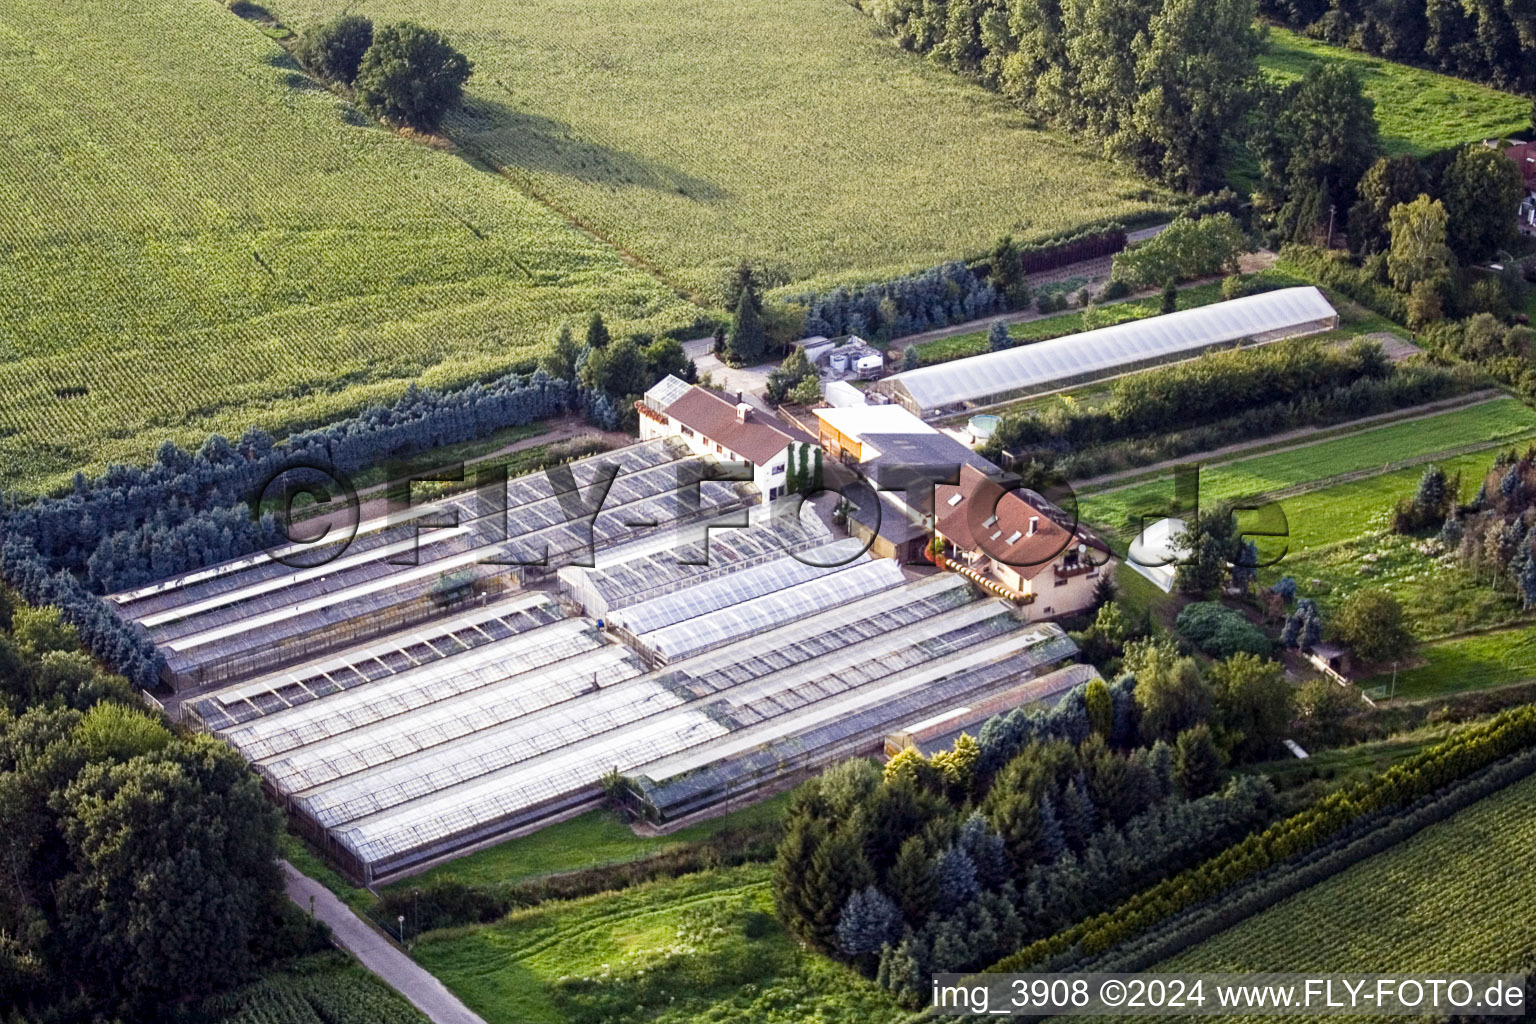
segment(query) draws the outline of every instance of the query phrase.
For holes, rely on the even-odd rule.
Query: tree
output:
[[[1005,235],[995,243],[989,259],[990,269],[989,280],[1006,298],[1010,308],[1021,308],[1029,303],[1029,292],[1022,256],[1011,235]]]
[[[1452,254],[1446,243],[1447,215],[1445,207],[1438,201],[1422,194],[1413,201],[1394,207],[1389,213],[1390,246],[1388,257],[1388,269],[1394,286],[1404,292],[1409,292],[1420,282],[1436,283],[1448,279],[1454,264]]]
[[[460,103],[464,85],[472,73],[472,62],[452,47],[440,33],[411,22],[401,22],[379,30],[363,58],[356,77],[356,96],[363,108],[376,116],[424,131],[435,130],[446,113]]]
[[[1352,593],[1333,616],[1332,631],[1335,637],[1350,648],[1356,658],[1366,663],[1376,663],[1408,656],[1415,644],[1401,605],[1390,593],[1378,588],[1363,588]]]
[[[1108,685],[1101,677],[1096,677],[1087,684],[1084,696],[1092,728],[1096,734],[1107,739],[1113,724],[1113,704]]]
[[[1236,271],[1238,256],[1251,248],[1241,228],[1230,214],[1223,212],[1197,219],[1179,217],[1151,239],[1114,255],[1112,277],[1134,287],[1165,286],[1169,278],[1176,281]]]
[[[853,957],[877,955],[882,946],[900,941],[902,921],[899,908],[878,889],[871,885],[850,895],[839,917],[836,932],[838,949],[846,955]]]
[[[1254,0],[1167,0],[1131,44],[1129,53],[1134,62],[1133,105],[1113,139],[1113,147],[1130,158],[1144,172],[1155,176],[1172,187],[1197,192],[1219,183],[1224,175],[1223,149],[1251,107],[1262,41],[1254,25],[1256,13]],[[1106,55],[1111,62],[1124,62],[1126,51]]]
[[[734,269],[728,277],[724,289],[724,308],[735,310],[743,294],[751,295],[753,304],[758,314],[764,312],[756,274],[750,263],[743,259]]]
[[[1150,648],[1144,653],[1136,670],[1135,701],[1141,712],[1141,729],[1145,741],[1149,743],[1159,739],[1170,740],[1180,732],[1206,719],[1210,711],[1211,694],[1193,659],[1179,656],[1165,648]]]
[[[251,975],[264,934],[283,911],[282,887],[276,864],[278,820],[242,759],[223,743],[207,736],[196,735],[173,742],[158,753],[123,762],[88,764],[60,798],[62,830],[72,868],[57,885],[60,931],[81,978],[98,978],[139,1005],[151,1005],[227,987]]]
[[[558,381],[574,381],[576,377],[576,365],[581,357],[581,345],[576,344],[576,339],[571,333],[570,325],[566,324],[554,336],[554,346],[539,362],[539,368]]]
[[[587,345],[594,350],[604,349],[610,341],[610,333],[600,312],[593,312],[588,323],[585,340]]]
[[[1007,326],[1002,319],[993,321],[989,328],[987,339],[989,351],[994,352],[1002,351],[1012,347],[1012,343]]]
[[[1209,725],[1201,723],[1178,734],[1174,747],[1174,778],[1186,798],[1195,799],[1212,792],[1219,786],[1224,759],[1215,744]]]
[[[741,292],[735,311],[733,322],[726,349],[727,360],[736,366],[753,366],[761,363],[766,354],[766,339],[757,298],[751,287]]]
[[[1364,95],[1362,79],[1351,64],[1326,62],[1313,65],[1302,79],[1282,89],[1271,124],[1277,142],[1264,166],[1271,190],[1288,190],[1294,204],[1305,191],[1323,189],[1347,204],[1352,202],[1356,186],[1381,151],[1373,101]],[[1328,203],[1319,203],[1297,226],[1311,232],[1328,213]]]
[[[1411,202],[1426,190],[1427,181],[1419,161],[1410,153],[1379,159],[1366,171],[1357,187],[1357,201],[1349,208],[1347,221],[1350,246],[1356,253],[1368,254],[1386,251],[1390,244],[1390,213],[1394,207]]]
[[[1441,194],[1448,220],[1446,243],[1462,263],[1469,264],[1485,261],[1512,244],[1517,232],[1517,211],[1524,194],[1524,180],[1520,169],[1501,152],[1479,144],[1465,147],[1442,175]]]
[[[306,30],[300,38],[295,49],[295,55],[302,64],[316,74],[331,81],[349,85],[356,79],[363,58],[373,41],[373,24],[368,18],[351,14],[343,14],[328,22]]]
[[[792,403],[808,407],[815,405],[821,399],[822,395],[819,380],[815,377],[806,377],[793,387],[789,393],[788,398]]]
[[[1278,663],[1247,653],[1238,653],[1212,667],[1208,677],[1215,694],[1215,701],[1225,727],[1240,736],[1237,747],[1246,758],[1258,758],[1266,754],[1283,735],[1291,720],[1292,689]]]
[[[659,338],[644,347],[644,357],[649,373],[648,385],[669,375],[683,379],[687,377],[689,360],[681,342],[674,338]]]

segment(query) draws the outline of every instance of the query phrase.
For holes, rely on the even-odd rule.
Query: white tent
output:
[[[1186,522],[1176,518],[1164,518],[1144,528],[1129,547],[1127,562],[1131,568],[1152,582],[1167,594],[1173,588],[1177,563],[1187,557],[1188,552],[1176,543],[1176,539],[1186,530]]]

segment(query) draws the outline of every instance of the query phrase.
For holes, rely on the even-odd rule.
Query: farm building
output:
[[[651,388],[637,404],[641,440],[678,438],[696,455],[748,463],[761,505],[768,505],[785,493],[790,458],[798,454],[799,447],[812,441],[808,435],[745,402],[732,403],[707,390],[670,375]]]
[[[1335,329],[1339,316],[1319,290],[1311,286],[1283,289],[1129,322],[903,372],[877,383],[874,387],[911,412],[926,417],[959,413],[971,408],[989,406],[1098,379],[1192,357],[1210,349],[1235,344],[1260,344]]]
[[[654,532],[741,512],[758,501],[759,493],[751,483],[709,479],[716,462],[696,456],[676,440],[661,439],[577,461],[568,467],[570,475],[541,473],[515,478],[506,483],[505,501],[480,491],[440,500],[418,512],[437,524],[450,517],[458,526],[435,528],[386,517],[362,523],[350,543],[305,553],[316,559],[332,553],[335,557],[311,568],[296,568],[265,553],[109,597],[123,615],[143,626],[167,659],[167,683],[178,691],[236,680],[428,621],[465,604],[489,601],[527,576],[538,576],[591,558],[594,548],[611,549]]]
[[[875,753],[893,727],[959,706],[974,707],[1050,671],[1077,649],[1055,626],[1031,625],[954,574],[914,580],[892,561],[850,556],[849,541],[829,544],[825,528],[808,516],[802,525],[722,531],[711,542],[720,562],[706,566],[670,560],[648,541],[597,569],[565,568],[556,586],[519,592],[188,701],[188,713],[242,751],[302,829],[359,880],[375,883],[596,803],[619,772],[635,809],[658,821],[693,814],[782,783],[850,754]],[[578,595],[605,609],[605,627],[573,606]],[[1035,688],[1042,700],[1057,688],[1051,681]]]

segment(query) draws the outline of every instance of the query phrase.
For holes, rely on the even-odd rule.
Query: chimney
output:
[[[739,407],[743,402],[743,393],[740,389],[737,392],[737,401],[736,403]]]
[[[1032,536],[1036,534],[1038,526],[1039,516],[1032,516],[1029,518],[1028,531],[1027,536]]]
[[[751,406],[743,402],[736,405],[737,418],[739,423],[746,423],[749,419],[751,411]]]

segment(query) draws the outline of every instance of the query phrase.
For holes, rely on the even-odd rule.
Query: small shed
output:
[[[1334,643],[1322,642],[1308,649],[1305,655],[1308,661],[1320,671],[1342,683],[1348,683],[1351,666],[1350,653],[1347,648]]]

